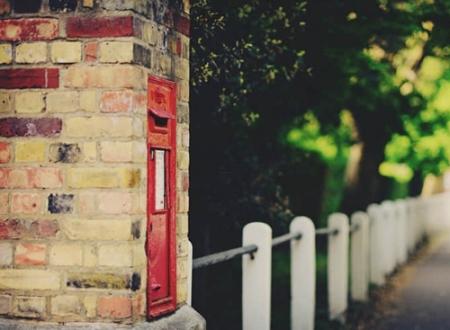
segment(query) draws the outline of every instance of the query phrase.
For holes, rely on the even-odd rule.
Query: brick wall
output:
[[[189,5],[187,1],[139,0],[134,1],[92,0],[72,0],[12,1],[0,0],[0,316],[50,321],[117,321],[128,323],[144,318],[146,305],[146,257],[144,247],[146,235],[146,131],[146,91],[148,73],[177,81],[177,149],[177,300],[180,305],[186,301],[186,279],[189,143],[188,103],[189,97]]]

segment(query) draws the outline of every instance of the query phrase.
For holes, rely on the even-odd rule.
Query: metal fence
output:
[[[329,319],[344,322],[349,300],[365,302],[369,296],[369,284],[383,285],[388,275],[405,262],[427,233],[427,223],[434,224],[436,230],[450,223],[450,197],[445,194],[426,198],[412,198],[369,205],[366,212],[356,212],[349,217],[341,213],[330,214],[326,228],[316,229],[312,220],[306,217],[297,217],[292,220],[289,233],[273,238],[271,226],[261,222],[253,222],[243,227],[243,246],[192,260],[192,245],[190,246],[189,267],[194,270],[230,260],[237,257],[242,257],[242,330],[269,330],[271,310],[271,264],[273,247],[289,243],[291,256],[291,330],[314,330],[315,306],[316,256],[316,236],[326,235],[328,243],[327,259]],[[188,280],[188,303],[192,298],[192,272]],[[435,225],[440,222],[442,226]]]

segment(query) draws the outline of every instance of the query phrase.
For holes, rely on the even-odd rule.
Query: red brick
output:
[[[131,112],[133,108],[134,100],[134,92],[127,90],[119,91],[105,92],[102,94],[100,107],[102,112]]]
[[[16,248],[15,261],[16,265],[46,265],[46,245],[42,244],[30,243],[20,243]]]
[[[9,162],[11,158],[11,154],[10,147],[9,143],[4,142],[0,142],[0,164],[3,163],[7,163]]]
[[[133,25],[133,16],[118,16],[116,17],[68,17],[66,24],[67,37],[110,37],[133,36],[134,32]]]
[[[28,18],[24,19],[8,19],[0,21],[0,40],[7,41],[41,40],[51,40],[56,38],[59,33],[59,25],[57,19],[39,18]]]
[[[30,222],[23,221],[15,219],[0,219],[0,239],[26,239],[24,238],[33,239],[45,239],[55,237],[59,230],[59,226],[57,221],[47,220],[37,220]]]
[[[85,62],[93,62],[97,60],[97,55],[98,43],[96,42],[89,42],[85,44],[84,49],[84,56]]]
[[[29,177],[32,182],[33,188],[58,188],[62,187],[63,181],[62,172],[60,168],[38,168],[36,169],[29,169],[30,173]]]
[[[31,68],[29,69],[4,69],[0,70],[0,88],[7,89],[39,88],[59,88],[59,69],[55,68]]]
[[[15,169],[9,168],[0,168],[0,188],[32,188],[32,183],[29,170],[20,168]]]
[[[98,315],[103,318],[117,319],[121,319],[130,317],[132,312],[132,306],[130,297],[120,296],[105,296],[99,298],[98,303]]]
[[[184,16],[180,15],[175,15],[174,20],[174,22],[175,30],[182,34],[187,35],[185,36],[190,36],[190,19]]]
[[[39,213],[42,209],[43,202],[41,197],[39,194],[29,193],[14,193],[12,196],[11,213],[17,213],[32,214]]]
[[[0,15],[5,15],[10,13],[11,9],[11,8],[10,4],[8,0],[0,0]]]
[[[32,137],[37,136],[50,137],[58,135],[62,129],[62,120],[58,118],[21,118],[10,117],[6,118],[0,118],[0,136],[5,137]]]

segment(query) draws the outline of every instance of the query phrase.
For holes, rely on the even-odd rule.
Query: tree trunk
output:
[[[384,197],[383,194],[385,186],[385,181],[379,173],[379,167],[384,159],[384,143],[371,144],[366,142],[362,144],[361,152],[355,164],[354,177],[349,179],[346,185],[342,206],[342,210],[349,214],[355,211],[361,210],[365,210],[369,204],[380,201]]]

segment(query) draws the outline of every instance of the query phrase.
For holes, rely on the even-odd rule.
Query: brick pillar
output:
[[[151,74],[175,81],[177,85],[177,293],[177,301],[180,307],[186,302],[186,279],[189,143],[188,105],[189,97],[189,1],[168,1],[58,0],[0,1],[0,316],[12,319],[58,322],[113,322],[132,324],[145,319],[147,286],[145,244],[146,233],[147,157],[146,152],[147,126],[147,77]]]

